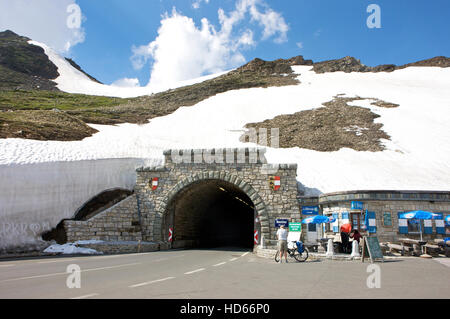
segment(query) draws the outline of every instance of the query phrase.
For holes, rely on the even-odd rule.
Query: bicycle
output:
[[[305,262],[308,258],[309,254],[308,250],[301,241],[290,241],[292,242],[288,242],[291,244],[292,248],[289,248],[289,243],[288,246],[287,253],[290,258],[293,258],[299,262]],[[279,263],[280,257],[280,252],[278,249],[277,252],[275,256],[275,261]]]

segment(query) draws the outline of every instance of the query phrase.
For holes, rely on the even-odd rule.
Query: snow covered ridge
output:
[[[198,83],[223,75],[229,71],[189,80],[178,82],[169,87],[155,87],[143,86],[145,87],[136,86],[124,87],[116,85],[107,85],[98,83],[92,80],[87,76],[72,66],[68,61],[45,44],[34,41],[27,41],[29,43],[43,48],[50,61],[57,66],[60,76],[53,81],[57,83],[57,88],[64,92],[91,95],[107,96],[112,97],[128,98],[141,96],[161,92],[167,90]],[[133,79],[124,79],[120,83],[137,84]]]

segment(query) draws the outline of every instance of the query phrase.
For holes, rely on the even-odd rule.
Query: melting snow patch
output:
[[[46,253],[50,253],[71,254],[84,254],[89,255],[102,254],[102,253],[90,248],[83,248],[79,247],[74,243],[68,243],[63,245],[55,244],[50,246],[43,251]],[[86,241],[84,242],[88,242],[90,241]]]

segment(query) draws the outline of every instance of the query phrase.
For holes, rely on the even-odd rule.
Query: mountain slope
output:
[[[29,44],[29,39],[18,35],[11,31],[0,32],[0,89],[36,89],[55,90],[56,84],[50,80],[59,77],[58,69],[50,60],[41,47]]]

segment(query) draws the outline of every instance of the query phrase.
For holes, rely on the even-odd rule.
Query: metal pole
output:
[[[419,220],[420,234],[421,238],[421,242],[423,242],[422,232],[421,221],[419,218],[418,222]]]

